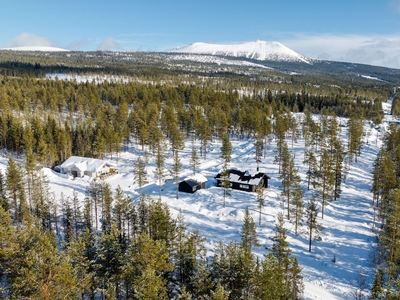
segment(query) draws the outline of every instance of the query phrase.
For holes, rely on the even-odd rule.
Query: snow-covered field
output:
[[[375,239],[372,231],[373,219],[371,187],[373,164],[381,144],[379,131],[366,123],[364,128],[367,132],[362,149],[362,154],[352,166],[343,185],[341,197],[326,208],[323,221],[319,216],[319,221],[325,228],[322,232],[320,241],[313,241],[312,253],[308,252],[308,236],[304,225],[299,236],[294,235],[294,225],[286,221],[288,239],[293,255],[296,255],[301,266],[305,284],[304,299],[352,299],[353,283],[359,270],[371,279],[373,275],[369,263],[369,255]],[[221,141],[215,140],[210,144],[206,160],[201,159],[200,173],[208,179],[207,188],[193,194],[179,193],[179,200],[175,197],[176,188],[173,180],[167,180],[163,187],[162,198],[169,206],[174,217],[181,210],[185,217],[185,221],[189,230],[199,229],[202,235],[206,237],[208,250],[212,251],[214,244],[221,240],[226,241],[240,239],[239,233],[247,206],[257,224],[257,232],[262,246],[255,251],[261,256],[266,253],[264,246],[268,247],[272,245],[270,238],[274,235],[274,228],[278,212],[286,209],[281,196],[278,167],[274,162],[275,140],[268,146],[267,153],[260,166],[260,171],[265,172],[270,176],[269,187],[266,191],[266,205],[262,211],[261,225],[258,225],[257,194],[233,190],[231,197],[227,198],[225,209],[223,205],[223,190],[217,187],[213,177],[220,171],[222,164],[220,156]],[[114,154],[112,161],[118,165],[120,173],[105,179],[114,189],[119,185],[135,202],[139,198],[138,185],[133,183],[133,167],[137,157],[144,155],[139,146],[132,144],[120,154],[117,162]],[[91,179],[87,177],[74,179],[45,168],[44,171],[50,182],[51,189],[57,197],[62,193],[71,198],[75,189],[82,200]],[[235,167],[252,172],[256,171],[254,140],[240,140],[232,137],[231,142],[233,147],[231,167]],[[306,167],[303,163],[304,139],[299,139],[290,150],[295,156],[295,161],[302,178],[302,186],[306,189]],[[148,183],[142,192],[158,197],[158,186],[153,174],[155,157],[148,152],[147,165]],[[187,142],[185,149],[179,153],[183,166],[180,178],[184,179],[192,174],[189,164],[191,153],[191,142]],[[172,163],[172,154],[170,150],[165,154],[167,171]],[[8,157],[2,155],[0,161],[1,167],[5,169]],[[342,127],[342,137],[347,137],[347,127]],[[305,201],[309,200],[310,192],[306,192]],[[197,149],[199,145],[195,142]]]

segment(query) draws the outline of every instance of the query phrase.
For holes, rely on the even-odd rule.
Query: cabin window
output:
[[[250,187],[248,185],[240,184],[239,187],[243,189],[247,189]]]

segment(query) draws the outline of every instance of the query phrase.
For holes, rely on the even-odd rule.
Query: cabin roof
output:
[[[247,171],[242,171],[235,169],[230,169],[228,170],[229,174],[229,181],[243,184],[254,185],[258,185],[263,177],[267,177],[269,179],[271,178],[266,174],[262,172],[259,172],[255,174],[251,174]],[[219,173],[216,177],[217,181],[221,177],[221,173]]]
[[[82,157],[76,156],[71,156],[64,162],[60,165],[61,168],[66,169],[70,169],[73,167],[77,168],[82,171],[88,171],[95,172],[102,168],[105,165],[112,167],[116,167],[117,166],[113,163],[103,160],[99,159]]]

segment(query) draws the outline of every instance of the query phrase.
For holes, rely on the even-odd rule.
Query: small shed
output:
[[[247,171],[242,171],[235,169],[228,169],[229,177],[228,179],[230,183],[230,188],[234,189],[252,192],[256,192],[260,188],[268,188],[268,179],[271,179],[267,174],[260,172],[255,173],[257,174],[251,174]],[[220,187],[222,186],[222,175],[220,172],[215,178],[217,181],[217,186]]]
[[[189,193],[193,193],[200,189],[204,189],[207,181],[207,178],[202,175],[198,174],[197,175],[187,178],[180,182],[179,185],[178,189],[179,191]]]

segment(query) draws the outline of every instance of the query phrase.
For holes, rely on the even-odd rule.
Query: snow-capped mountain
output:
[[[311,59],[308,58],[299,54],[278,42],[273,42],[259,41],[258,41],[235,44],[222,44],[200,43],[195,43],[188,46],[173,49],[169,52],[184,53],[201,54],[225,56],[242,57],[258,60],[297,62],[311,63]]]
[[[4,48],[0,49],[1,50],[23,51],[34,51],[53,52],[61,52],[70,51],[62,48],[61,48],[46,46],[19,46],[21,47],[16,47]]]

